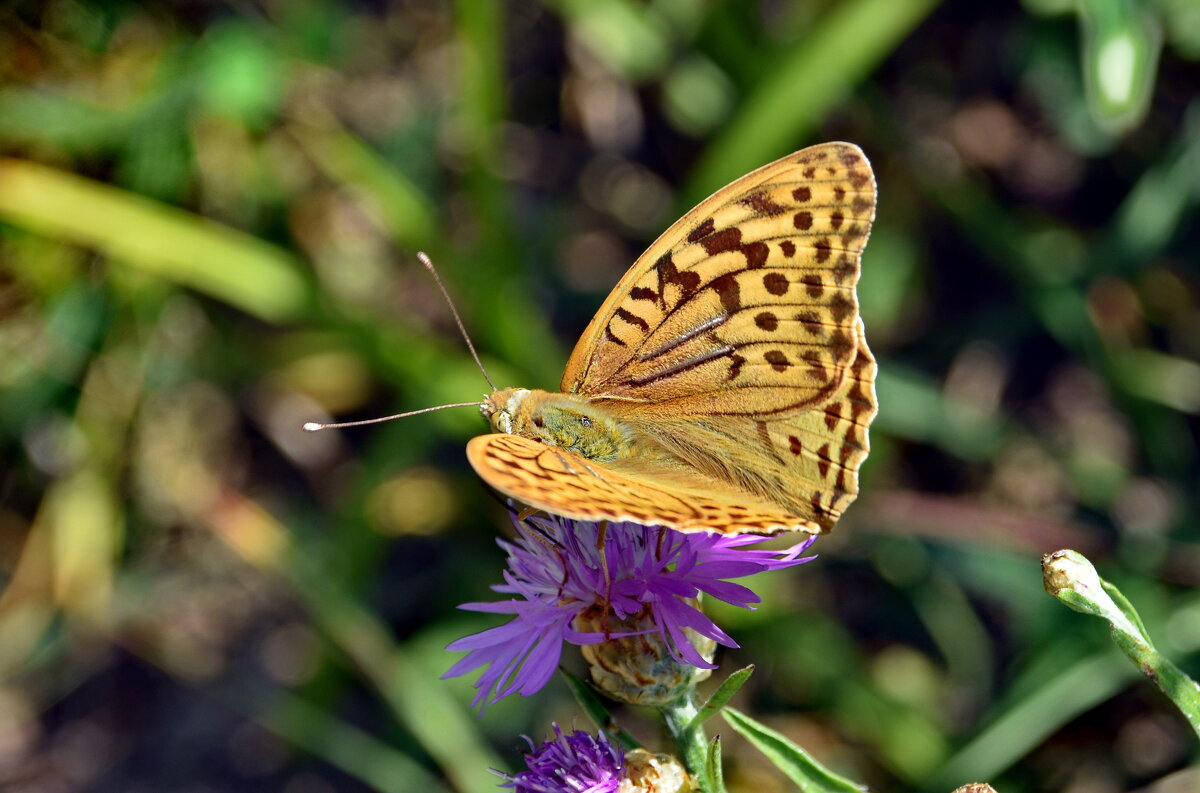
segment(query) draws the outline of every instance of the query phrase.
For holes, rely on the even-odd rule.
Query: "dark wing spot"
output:
[[[702,238],[696,237],[707,253],[712,256],[729,251],[738,251],[745,256],[748,268],[753,269],[763,267],[770,252],[765,242],[754,242],[743,245],[741,241],[742,235],[741,229],[735,226],[708,235]],[[697,229],[692,236],[696,235],[701,229]],[[702,228],[708,227],[706,223]]]
[[[799,455],[802,453],[803,449],[801,442],[797,436],[793,435],[789,435],[788,441],[789,443],[789,449],[793,455]]]
[[[730,354],[730,365],[728,377],[728,381],[732,381],[738,376],[743,365],[745,364],[746,360],[743,356],[736,354]]]
[[[837,402],[827,405],[824,412],[825,418],[825,423],[828,429],[832,431],[841,419],[840,405]]]
[[[748,269],[754,269],[761,268],[766,262],[770,250],[765,242],[754,242],[740,246],[740,252],[746,257]]]
[[[827,476],[830,464],[830,448],[827,442],[817,451],[818,462],[817,462],[819,474],[823,479]]]
[[[636,300],[646,300],[654,302],[658,302],[659,294],[652,289],[647,287],[634,287],[630,293],[631,297]]]
[[[828,260],[831,254],[831,247],[828,239],[823,239],[817,241],[813,246],[816,252],[816,261],[822,263]]]
[[[849,404],[851,410],[851,414],[850,418],[852,422],[856,422],[861,414],[867,410],[869,401],[859,386],[855,385],[848,394],[850,399]]]
[[[800,211],[795,214],[793,220],[795,228],[802,230],[807,230],[811,228],[813,221],[812,213],[808,211]]]
[[[756,212],[761,215],[772,216],[780,214],[786,211],[786,207],[774,202],[766,192],[760,192],[743,199],[742,203],[750,207]]]
[[[843,253],[841,256],[837,265],[833,270],[834,277],[838,284],[842,284],[849,278],[853,276],[857,270],[857,265],[852,258]]]
[[[740,287],[733,273],[727,273],[711,281],[709,286],[718,293],[723,307],[727,313],[731,314],[737,311],[741,306],[740,297]]]
[[[840,203],[844,200],[846,192],[843,186],[837,186],[833,188],[835,202]]]
[[[847,152],[842,155],[841,160],[849,169],[862,160],[858,154],[851,152]]]
[[[694,243],[713,233],[715,229],[715,224],[714,219],[710,217],[694,229],[688,235],[687,240]]]
[[[866,235],[866,231],[858,224],[851,224],[842,236],[842,243],[844,248],[850,248],[852,243],[862,238]]]
[[[764,353],[764,358],[772,367],[776,372],[783,372],[790,368],[791,363],[782,351],[772,350]]]
[[[873,203],[861,195],[856,195],[851,204],[851,211],[856,216],[860,215],[871,209]]]
[[[780,245],[780,249],[784,256],[789,258],[794,256],[796,248],[794,243],[789,240],[784,240]]]
[[[840,229],[844,220],[844,215],[839,209],[838,211],[833,212],[830,218],[830,225],[835,230]]]
[[[740,248],[742,233],[739,227],[730,227],[719,232],[713,233],[703,239],[701,243],[708,255],[713,255]]]
[[[755,322],[758,327],[769,332],[775,331],[778,327],[778,319],[772,312],[764,311],[755,316]]]
[[[838,324],[842,324],[845,319],[853,314],[856,310],[854,304],[840,292],[830,300],[829,307],[834,319]]]
[[[821,277],[817,274],[806,274],[799,280],[806,285],[808,295],[812,298],[819,298],[823,293],[824,289]]]
[[[813,179],[815,176],[815,168],[810,167],[804,169],[802,173],[803,177],[807,179]]]
[[[811,189],[805,185],[794,189],[792,193],[794,200],[800,203],[811,201]]]
[[[867,174],[859,172],[851,172],[848,177],[851,185],[857,189],[860,189],[868,183],[870,177]]]
[[[655,266],[658,276],[659,284],[658,297],[660,306],[665,306],[665,285],[674,283],[681,291],[681,301],[690,297],[700,285],[701,278],[698,272],[686,271],[679,271],[673,261],[669,252],[659,259]]]
[[[830,337],[828,341],[828,345],[836,360],[849,360],[850,355],[854,348],[854,343],[841,329],[837,329]]]
[[[771,294],[777,296],[783,295],[787,292],[790,285],[788,279],[783,274],[775,272],[764,274],[763,281],[764,288]]]
[[[796,315],[796,319],[801,322],[807,331],[815,336],[821,336],[823,332],[823,326],[817,313],[812,311],[805,311]]]
[[[616,313],[616,317],[645,331],[649,331],[649,325],[647,321],[639,316],[623,308],[619,308]]]

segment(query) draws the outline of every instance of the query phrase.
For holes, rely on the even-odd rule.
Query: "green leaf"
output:
[[[716,735],[709,744],[706,760],[705,774],[707,783],[707,790],[711,793],[725,793],[722,763],[720,735]]]
[[[823,767],[804,751],[781,734],[765,726],[733,708],[727,708],[721,713],[731,727],[748,740],[806,793],[860,793],[867,788],[846,779]]]
[[[627,749],[642,748],[640,743],[629,733],[617,725],[605,703],[588,683],[560,666],[559,671],[579,704],[598,728],[615,737]]]
[[[853,90],[937,5],[936,0],[854,0],[831,4],[803,41],[783,50],[778,58],[771,59],[768,77],[757,83],[720,133],[711,143],[696,167],[680,197],[685,206],[692,206],[715,188],[792,149],[805,139],[827,114]]]
[[[254,714],[251,704],[240,698],[230,698],[226,705],[252,714],[260,724],[299,748],[331,764],[379,793],[405,793],[416,789],[430,793],[449,793],[450,789],[418,761],[386,742],[357,727],[336,718],[325,709],[309,703],[293,694],[275,692],[272,707]]]
[[[968,778],[986,779],[997,776],[1026,755],[1062,726],[1128,687],[1135,674],[1114,653],[1102,652],[1085,658],[1056,662],[1058,671],[999,708],[989,719],[988,723],[950,757],[928,782],[930,790],[947,789]]]
[[[730,700],[749,678],[755,669],[754,665],[750,665],[729,675],[701,708],[691,723],[690,727],[695,728],[719,712]]]
[[[312,300],[302,266],[290,253],[233,228],[117,188],[34,162],[7,159],[0,161],[0,219],[39,234],[95,248],[113,259],[115,266],[126,265],[169,282],[185,285],[224,301],[266,321],[283,322],[302,316]]]

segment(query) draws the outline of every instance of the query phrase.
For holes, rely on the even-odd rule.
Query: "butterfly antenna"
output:
[[[463,322],[448,292],[428,255],[422,251],[416,254],[418,259],[431,275],[446,301],[463,338],[472,356],[486,381],[493,391],[497,390],[495,385],[486,371],[466,330]]]
[[[449,408],[472,406],[480,406],[483,402],[464,402],[437,406],[376,418],[357,421],[338,423],[326,423],[308,422],[303,425],[304,431],[313,432],[328,429],[353,427],[378,423]]]

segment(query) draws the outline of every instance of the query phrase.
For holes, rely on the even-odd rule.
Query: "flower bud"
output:
[[[1077,611],[1103,617],[1106,611],[1102,604],[1111,599],[1104,591],[1100,578],[1091,562],[1081,554],[1072,550],[1061,550],[1043,556],[1042,562],[1044,587],[1048,594],[1061,600],[1069,607]]]
[[[1135,624],[1113,599],[1093,565],[1084,555],[1072,550],[1061,550],[1044,556],[1042,561],[1044,586],[1047,592],[1075,611],[1101,617],[1109,621],[1114,630],[1136,641],[1150,642],[1139,624]]]
[[[649,606],[624,619],[618,619],[607,604],[596,604],[584,610],[575,618],[574,627],[577,631],[612,634],[640,634],[614,637],[596,644],[582,645],[581,650],[589,665],[593,681],[601,691],[615,700],[639,705],[662,706],[682,698],[697,684],[711,676],[711,669],[699,668],[674,657],[661,633],[657,630]],[[703,659],[710,663],[715,653],[715,642],[685,627],[684,634]],[[691,606],[699,605],[694,598],[688,601]]]
[[[642,749],[634,749],[625,754],[625,768],[617,793],[692,793],[698,788],[684,767],[676,758],[666,754],[655,754]]]

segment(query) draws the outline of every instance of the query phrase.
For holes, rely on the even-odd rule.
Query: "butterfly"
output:
[[[868,160],[856,145],[836,141],[803,149],[753,171],[714,193],[668,228],[633,264],[590,322],[568,360],[558,393],[522,388],[495,390],[479,407],[494,432],[469,440],[466,453],[475,471],[492,489],[536,509],[582,521],[630,521],[688,532],[757,533],[829,531],[858,493],[858,470],[869,452],[868,428],[878,409],[874,389],[876,363],[867,345],[856,294],[861,257],[875,212],[876,186]]]

